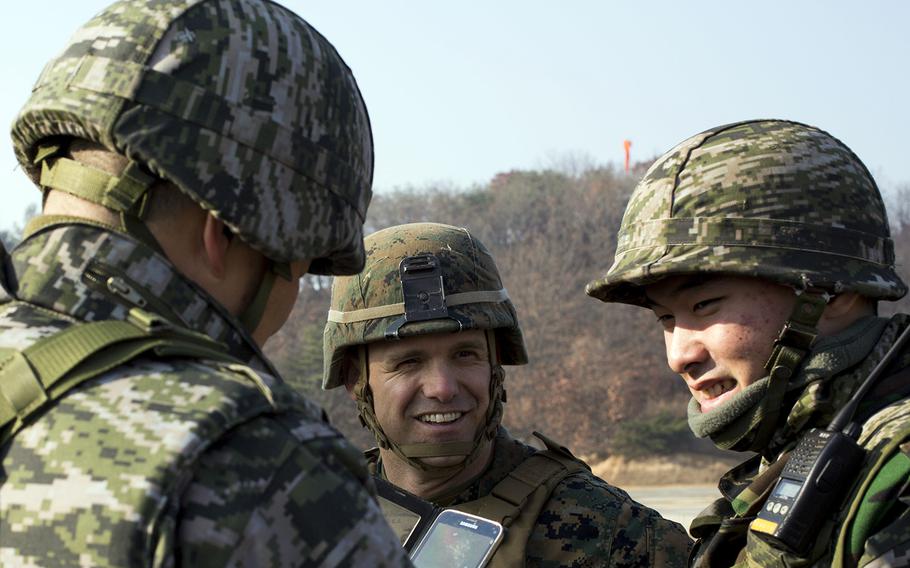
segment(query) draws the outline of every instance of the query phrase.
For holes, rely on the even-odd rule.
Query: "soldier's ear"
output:
[[[832,298],[826,306],[818,324],[820,332],[824,335],[833,335],[844,329],[862,317],[871,315],[875,315],[875,302],[853,291],[838,294]]]
[[[225,230],[225,226],[223,222],[215,217],[211,213],[207,213],[203,226],[202,237],[203,243],[204,259],[213,276],[218,279],[224,278],[225,273],[225,260],[231,240]]]
[[[349,352],[344,359],[340,371],[344,386],[349,396],[352,400],[356,401],[356,395],[354,391],[356,385],[359,379],[359,370],[360,366],[356,356]]]

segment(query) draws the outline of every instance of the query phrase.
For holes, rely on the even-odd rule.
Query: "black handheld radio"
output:
[[[837,505],[843,501],[853,484],[857,471],[865,456],[865,452],[857,442],[862,427],[852,420],[859,404],[894,357],[900,352],[910,336],[909,326],[880,361],[850,400],[825,429],[811,429],[793,451],[766,503],[750,526],[751,531],[778,548],[801,555],[808,554],[821,527]]]

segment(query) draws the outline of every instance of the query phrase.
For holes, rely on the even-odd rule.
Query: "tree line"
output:
[[[375,195],[367,221],[367,233],[406,222],[433,221],[468,227],[493,253],[520,318],[531,360],[528,366],[507,368],[506,384],[508,395],[504,423],[521,438],[538,429],[581,454],[602,457],[612,452],[635,456],[673,451],[706,451],[706,445],[693,439],[684,421],[688,390],[666,366],[661,330],[650,311],[627,306],[601,303],[584,295],[585,283],[604,274],[612,262],[617,232],[628,196],[649,164],[638,164],[630,175],[608,165],[516,171],[496,175],[489,183],[465,189],[446,187],[413,188]],[[344,391],[323,392],[319,388],[322,361],[319,346],[330,293],[330,279],[309,277],[304,281],[303,302],[296,308],[288,325],[268,349],[290,382],[325,406],[334,424],[357,443],[366,447],[371,441],[355,417],[354,406]],[[910,277],[910,224],[909,187],[892,196],[890,206],[899,267],[905,278]],[[881,305],[883,315],[907,310],[910,300]]]
[[[709,445],[695,441],[684,422],[688,393],[681,380],[666,367],[661,329],[649,311],[617,304],[605,304],[584,295],[585,283],[603,275],[612,263],[616,235],[628,197],[649,164],[640,163],[628,174],[614,167],[568,162],[557,167],[501,173],[485,184],[463,189],[439,185],[375,194],[366,223],[366,233],[402,223],[432,221],[466,227],[492,251],[507,289],[517,310],[531,360],[530,365],[506,368],[507,402],[504,423],[515,435],[526,438],[536,429],[585,455],[603,457],[611,452],[634,456],[680,451],[704,451]],[[327,392],[320,390],[322,370],[322,332],[329,303],[331,278],[308,275],[288,324],[269,343],[266,350],[289,383],[323,406],[337,428],[363,448],[373,442],[357,420],[354,405],[343,389]],[[910,185],[887,194],[899,273],[910,282]],[[910,310],[910,298],[880,305],[882,315]],[[9,249],[21,227],[0,232]]]

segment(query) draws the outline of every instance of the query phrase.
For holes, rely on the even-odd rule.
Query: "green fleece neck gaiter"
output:
[[[688,404],[688,422],[691,430],[698,438],[710,437],[718,448],[740,451],[761,451],[769,440],[754,440],[756,427],[767,416],[760,403],[765,395],[770,379],[766,376],[748,386],[732,398],[727,404],[703,414],[699,404],[693,397]],[[833,336],[819,338],[803,365],[801,371],[789,381],[788,392],[804,388],[810,383],[829,379],[863,360],[868,354],[880,336],[888,320],[871,316],[862,318],[840,333]],[[782,414],[786,415],[790,409],[786,408]]]
[[[748,386],[737,394],[727,403],[711,412],[703,413],[697,400],[693,397],[690,401],[688,407],[688,424],[693,433],[699,438],[710,437],[719,448],[726,449],[734,449],[757,425],[761,420],[760,403],[764,397],[769,383],[769,378],[765,377]]]

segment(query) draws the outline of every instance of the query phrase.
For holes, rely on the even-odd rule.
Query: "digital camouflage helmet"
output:
[[[417,223],[390,227],[365,238],[366,266],[359,275],[335,278],[332,288],[331,307],[324,333],[324,365],[323,388],[329,389],[344,385],[346,365],[354,364],[358,377],[354,389],[362,422],[375,436],[380,447],[392,450],[410,464],[424,470],[434,469],[420,459],[424,457],[462,455],[467,457],[456,469],[462,468],[473,459],[483,439],[493,437],[501,419],[505,393],[503,387],[504,373],[500,364],[518,365],[527,363],[527,356],[516,314],[492,257],[486,248],[465,229],[437,223]],[[376,418],[368,382],[365,345],[380,341],[390,341],[419,335],[456,332],[469,329],[486,330],[490,349],[492,375],[486,425],[469,444],[420,444],[400,446],[386,436]]]
[[[587,294],[605,301],[647,306],[643,287],[669,276],[712,273],[759,277],[791,287],[799,293],[795,309],[784,327],[767,366],[770,378],[759,411],[744,415],[734,437],[719,444],[737,449],[761,447],[774,425],[790,377],[794,375],[818,333],[816,324],[830,295],[852,290],[873,300],[893,300],[902,297],[908,288],[894,270],[894,250],[882,197],[868,169],[848,147],[824,131],[800,123],[778,120],[753,120],[713,128],[683,141],[656,161],[632,193],[621,224],[614,263],[603,278],[587,284]]]
[[[629,200],[620,228],[614,262],[604,278],[587,284],[587,294],[605,301],[645,305],[641,287],[673,274],[724,273],[762,277],[799,289],[814,287],[835,293],[851,289],[869,298],[894,300],[904,296],[907,288],[894,271],[894,252],[884,205],[874,180],[862,162],[843,143],[817,128],[789,121],[757,120],[717,127],[687,139],[658,159],[649,169]]]
[[[310,272],[325,274],[354,274],[363,266],[362,225],[371,194],[373,151],[369,117],[352,73],[330,43],[296,14],[268,0],[200,0],[148,1],[131,0],[114,3],[77,31],[61,54],[46,66],[14,124],[12,134],[17,158],[31,178],[44,187],[68,192],[130,216],[140,216],[146,190],[162,177],[220,219],[245,242],[279,264],[311,258]],[[127,157],[132,163],[117,177],[65,158],[67,139],[85,139]]]

